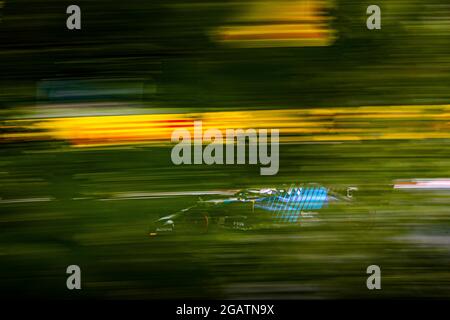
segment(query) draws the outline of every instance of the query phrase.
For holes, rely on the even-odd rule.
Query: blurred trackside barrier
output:
[[[34,119],[6,120],[1,127],[3,133],[0,139],[1,143],[10,142],[48,140],[66,140],[76,147],[102,146],[128,144],[171,145],[171,133],[176,129],[182,128],[192,131],[194,122],[200,119],[203,123],[203,131],[213,128],[225,131],[227,129],[257,129],[280,128],[280,143],[288,143],[340,141],[389,140],[422,139],[450,139],[450,105],[417,105],[415,106],[372,106],[352,108],[318,108],[275,110],[231,111],[195,113],[118,115],[111,115]]]

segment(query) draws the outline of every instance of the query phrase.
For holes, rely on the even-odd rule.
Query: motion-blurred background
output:
[[[122,1],[0,0],[0,295],[7,297],[119,298],[132,299],[179,298],[448,298],[450,294],[450,248],[449,223],[450,175],[450,4],[445,0],[312,1],[216,1],[136,0]],[[237,189],[278,185],[285,183],[318,183],[325,186],[357,185],[363,196],[351,211],[330,209],[315,221],[295,229],[273,228],[243,232],[225,230],[205,234],[154,239],[147,237],[151,221],[185,207],[193,201],[190,197],[159,198],[142,196],[157,192],[183,192]],[[170,133],[177,128],[191,128],[194,120],[202,120],[206,128],[280,128],[280,170],[277,176],[259,176],[259,166],[227,165],[173,166],[170,157]],[[82,271],[82,291],[66,290],[66,266],[78,264]],[[366,268],[374,263],[382,269],[382,290],[369,291],[366,286]],[[366,8],[374,3],[381,7],[382,30],[366,29]],[[66,29],[66,8],[73,3],[81,8],[81,30]],[[430,183],[411,189],[393,189],[398,180],[424,179]]]

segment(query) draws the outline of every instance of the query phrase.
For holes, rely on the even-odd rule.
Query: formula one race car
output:
[[[155,221],[149,236],[167,233],[178,232],[207,232],[213,225],[228,228],[240,230],[249,230],[257,226],[272,225],[292,225],[299,224],[302,219],[313,218],[319,211],[323,210],[333,203],[349,204],[354,200],[353,193],[359,188],[355,187],[348,187],[343,190],[337,190],[314,184],[275,188],[249,189],[238,191],[231,196],[224,196],[207,199],[200,198],[196,204],[170,215],[164,216]]]

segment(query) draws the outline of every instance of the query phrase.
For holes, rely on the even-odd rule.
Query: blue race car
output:
[[[348,187],[343,190],[337,190],[314,184],[284,187],[276,188],[247,189],[238,191],[231,196],[223,196],[206,199],[200,198],[196,204],[169,215],[164,216],[155,221],[150,235],[155,236],[159,234],[177,232],[206,232],[213,226],[218,226],[226,228],[241,230],[249,230],[257,227],[279,225],[298,225],[304,219],[312,218],[320,211],[325,209],[332,203],[340,203],[347,204],[353,201],[353,193],[359,188],[353,187]]]

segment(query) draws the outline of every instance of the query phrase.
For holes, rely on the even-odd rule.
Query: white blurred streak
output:
[[[394,189],[430,189],[435,190],[450,189],[450,179],[412,179],[414,180],[409,180],[399,181],[395,184],[394,185]]]

